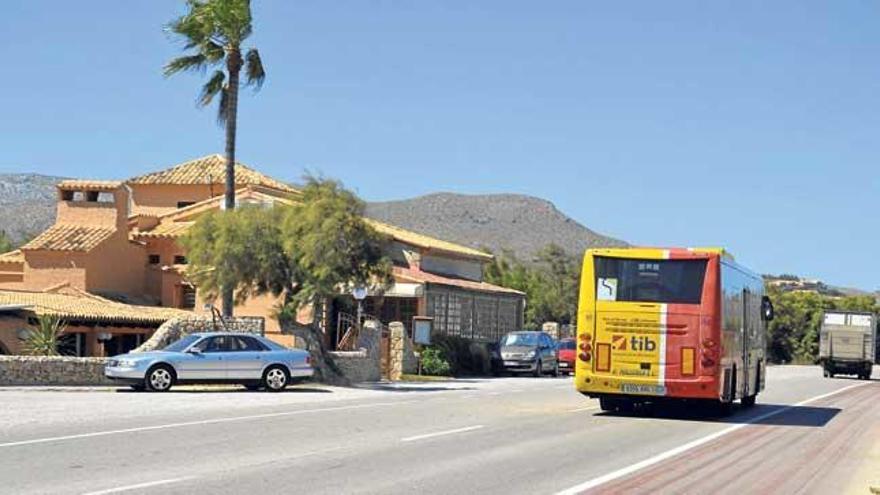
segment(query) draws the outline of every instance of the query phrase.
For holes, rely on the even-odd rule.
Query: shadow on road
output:
[[[736,424],[748,424],[803,427],[823,427],[833,419],[842,409],[832,407],[794,406],[771,404],[758,404],[751,408],[745,409],[736,404],[729,414],[725,414],[716,407],[697,405],[686,405],[658,404],[642,406],[631,413],[606,412],[597,414],[598,416],[617,417],[641,417],[664,420],[679,421],[691,421]]]

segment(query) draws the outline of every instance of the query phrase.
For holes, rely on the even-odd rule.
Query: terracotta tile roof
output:
[[[178,222],[168,221],[170,222],[161,223],[152,229],[143,231],[138,231],[132,236],[137,239],[148,238],[176,238],[184,234],[195,222]]]
[[[159,184],[192,185],[225,184],[225,157],[217,153],[185,162],[168,169],[139,176],[125,181],[130,184]],[[237,162],[235,166],[235,180],[236,186],[253,185],[260,185],[284,191],[295,192],[295,189],[285,184]]]
[[[236,191],[236,201],[239,205],[249,202],[264,202],[273,203],[294,204],[293,197],[296,195],[289,192],[282,192],[275,189],[267,188],[260,186],[247,186]],[[186,207],[163,213],[157,217],[162,221],[169,219],[176,221],[191,220],[203,212],[221,208],[225,200],[224,196],[216,196],[211,198],[195,203]]]
[[[199,215],[208,211],[219,209],[222,206],[224,199],[221,195],[158,216],[159,222],[155,227],[135,232],[132,236],[134,239],[159,238],[177,238],[184,234],[194,223]],[[291,194],[287,192],[281,192],[275,189],[269,189],[259,186],[250,186],[236,191],[237,201],[242,202],[251,201],[292,204]]]
[[[19,250],[15,250],[6,253],[0,254],[0,263],[22,263],[25,261],[23,253]]]
[[[473,258],[478,258],[487,261],[494,259],[492,255],[482,251],[447,241],[438,239],[391,225],[372,219],[366,218],[367,223],[380,232],[396,240],[419,247],[431,250],[441,251]]]
[[[524,295],[523,292],[483,282],[474,281],[435,274],[412,269],[395,266],[393,269],[393,275],[395,280],[403,282],[429,283],[450,286],[465,289],[483,292],[498,293],[514,295]]]
[[[89,251],[111,236],[115,232],[115,228],[68,224],[56,224],[51,227],[25,245],[20,249],[27,250],[81,251]]]
[[[89,180],[70,179],[62,181],[56,186],[60,189],[66,189],[82,191],[112,191],[121,187],[123,183],[119,181]]]
[[[191,316],[190,312],[178,309],[124,304],[80,291],[61,293],[25,291],[0,290],[0,306],[27,306],[25,310],[38,315],[54,315],[69,320],[124,324],[160,324],[172,318]]]

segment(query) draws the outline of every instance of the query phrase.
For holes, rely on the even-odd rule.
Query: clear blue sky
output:
[[[254,1],[256,33],[252,40],[261,50],[269,78],[261,94],[243,94],[240,111],[239,158],[272,175],[294,181],[307,169],[341,179],[370,201],[403,198],[435,191],[527,193],[552,200],[561,210],[591,228],[639,244],[728,246],[743,263],[763,272],[791,272],[869,289],[880,288],[880,224],[880,159],[880,4],[866,1],[687,2],[481,1]],[[223,149],[223,132],[214,122],[214,109],[196,110],[194,102],[201,79],[197,75],[163,79],[160,67],[180,49],[162,31],[163,24],[183,11],[183,1],[55,1],[5,0],[0,18],[0,58],[4,65],[0,109],[0,171],[122,178]]]

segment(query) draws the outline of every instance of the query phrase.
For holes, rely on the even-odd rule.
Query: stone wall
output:
[[[351,383],[370,382],[380,381],[381,377],[381,373],[379,360],[377,356],[372,356],[365,350],[358,351],[335,351],[327,353],[332,356],[333,362],[345,378]]]
[[[187,335],[193,333],[219,331],[264,334],[265,320],[261,317],[236,317],[219,319],[215,320],[207,316],[193,316],[184,318],[176,318],[169,320],[159,327],[151,337],[139,347],[131,352],[146,352],[161,349]]]
[[[358,351],[332,351],[328,353],[336,367],[348,383],[373,382],[381,380],[381,351],[380,347],[381,339],[381,324],[375,321],[367,320],[364,324],[358,336]]]
[[[389,378],[393,381],[400,381],[404,372],[404,359],[405,341],[408,340],[405,331],[404,325],[399,322],[393,322],[389,324],[390,339],[389,362]]]
[[[40,386],[113,385],[111,381],[105,378],[103,372],[107,360],[103,358],[89,358],[58,356],[47,357],[41,356],[0,356],[0,386]]]

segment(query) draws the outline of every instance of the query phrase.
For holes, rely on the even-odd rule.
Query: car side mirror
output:
[[[187,352],[188,353],[196,355],[200,355],[202,354],[202,350],[200,348],[196,347],[192,347],[188,349]]]
[[[763,296],[761,303],[761,316],[763,320],[768,322],[774,320],[774,308],[772,302],[768,296]]]

